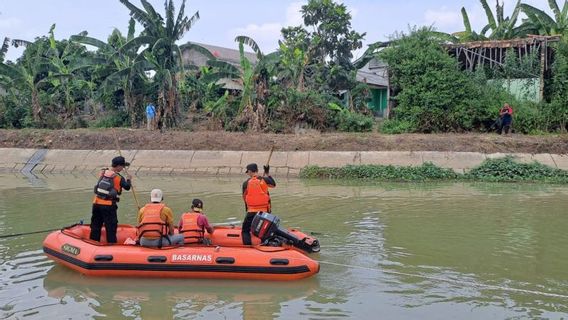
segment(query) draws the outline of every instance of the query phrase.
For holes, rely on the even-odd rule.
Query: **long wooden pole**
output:
[[[270,150],[268,158],[266,164],[266,166],[268,166],[270,162],[275,146],[273,145]]]
[[[117,136],[115,131],[113,127],[112,129],[112,132],[114,137],[116,148],[119,153],[119,154],[121,157],[123,156],[121,150]],[[135,185],[131,184],[132,194],[134,198],[138,210],[140,210],[141,207],[137,198],[137,197],[134,186]],[[124,167],[124,171],[128,176],[128,172],[126,167]]]

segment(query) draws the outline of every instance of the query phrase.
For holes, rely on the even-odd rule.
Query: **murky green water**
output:
[[[41,246],[45,233],[0,239],[0,319],[87,319],[94,318],[171,319],[485,319],[568,318],[568,186],[495,184],[380,184],[373,186],[293,180],[281,181],[273,193],[274,213],[281,217],[285,226],[316,233],[322,244],[322,251],[316,258],[322,262],[321,272],[315,277],[297,282],[263,282],[204,280],[110,279],[88,278],[53,263],[42,254]],[[31,181],[21,175],[0,175],[0,235],[61,227],[82,220],[89,221],[91,192],[95,177],[90,175],[75,176],[71,175],[51,176]],[[149,190],[156,187],[164,189],[165,199],[178,217],[193,197],[201,197],[212,222],[238,221],[243,217],[239,178],[175,177],[140,177],[136,180],[139,200],[147,200]],[[136,211],[132,195],[127,194],[119,206],[120,223],[134,223]]]

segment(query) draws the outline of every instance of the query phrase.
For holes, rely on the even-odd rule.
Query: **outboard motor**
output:
[[[306,252],[310,253],[319,252],[320,248],[319,242],[317,239],[307,236],[301,239],[287,230],[279,227],[280,219],[276,216],[269,213],[259,213],[254,218],[251,226],[252,228],[252,233],[256,236],[260,238],[263,244],[273,246],[280,246],[287,243]]]

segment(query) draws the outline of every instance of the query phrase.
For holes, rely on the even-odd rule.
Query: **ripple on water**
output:
[[[561,318],[568,309],[562,297],[544,296],[538,292],[568,294],[567,218],[565,214],[565,201],[568,188],[487,184],[392,184],[375,186],[347,185],[332,182],[307,184],[301,181],[282,179],[273,194],[274,213],[282,219],[281,225],[315,233],[323,250],[313,257],[321,261],[321,271],[315,278],[289,283],[263,283],[239,281],[215,281],[127,279],[91,279],[60,266],[53,267],[38,249],[45,235],[32,235],[0,240],[0,317],[21,318],[28,314],[32,318],[157,318],[156,312],[167,318],[274,318],[287,319],[304,318],[319,319],[336,318],[357,319],[392,318],[451,319],[468,317],[481,319],[520,318]],[[0,193],[0,234],[21,232],[60,227],[90,216],[91,191],[85,187],[86,177],[48,177],[44,188],[20,188]],[[139,177],[140,188],[144,193],[154,187],[161,187],[168,195],[166,200],[178,216],[193,197],[203,198],[211,223],[240,219],[244,216],[240,191],[241,179],[221,179],[193,177]],[[136,215],[132,198],[128,193],[120,204],[119,221],[135,224]],[[60,201],[62,192],[68,201]]]

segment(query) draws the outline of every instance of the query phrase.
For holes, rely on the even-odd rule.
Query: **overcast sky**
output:
[[[56,24],[55,35],[57,39],[62,39],[85,30],[92,36],[106,41],[107,37],[115,27],[126,34],[130,12],[117,0],[0,0],[0,40],[7,36],[13,39],[32,40],[39,36],[46,35],[51,25]],[[201,18],[180,42],[192,41],[238,49],[234,39],[237,35],[245,35],[253,38],[263,51],[269,52],[276,49],[281,27],[300,25],[302,21],[299,9],[308,1],[290,0],[188,0],[186,4],[186,14],[191,15],[198,10]],[[440,31],[451,32],[463,30],[463,24],[460,12],[461,7],[466,7],[475,30],[479,31],[486,22],[485,14],[478,0],[346,0],[341,2],[345,3],[353,16],[352,25],[354,30],[361,33],[366,32],[365,44],[385,40],[396,31],[407,31],[409,26],[432,25]],[[547,0],[524,0],[524,2],[549,10]],[[505,15],[510,15],[517,0],[505,0]],[[21,54],[21,49],[10,48],[7,57],[13,61]],[[159,12],[163,13],[164,0],[149,0]],[[488,0],[489,5],[494,9],[495,0]],[[141,7],[139,0],[130,0],[136,5]],[[177,10],[182,1],[175,0]],[[138,25],[137,32],[142,29]]]

